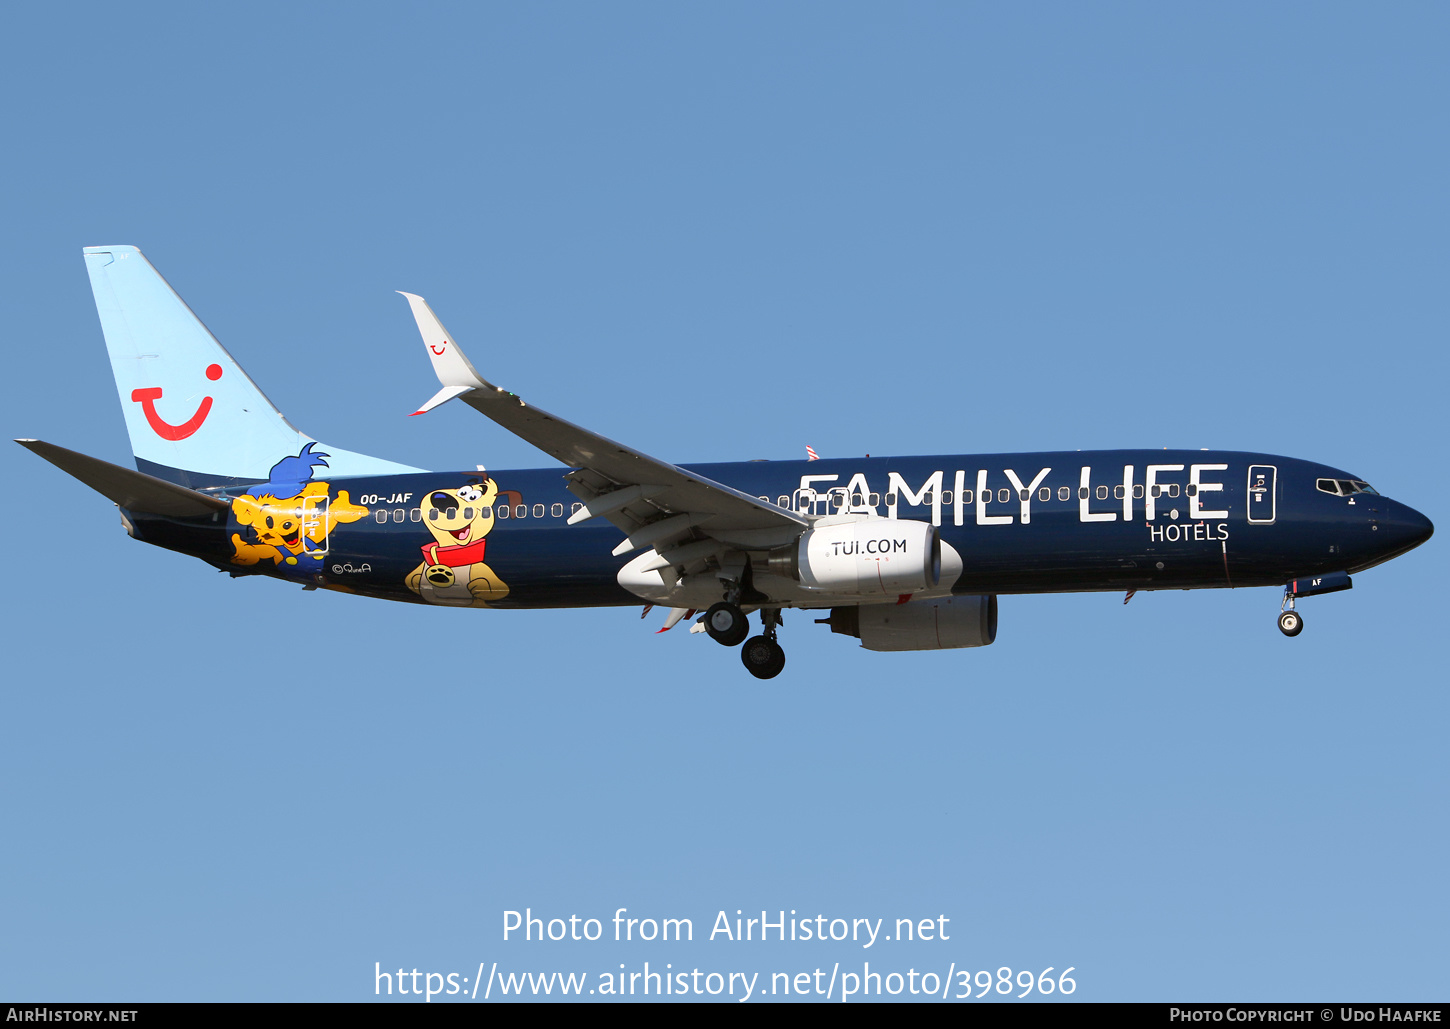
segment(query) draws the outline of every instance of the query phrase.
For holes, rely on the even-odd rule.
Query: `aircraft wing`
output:
[[[615,550],[616,555],[650,545],[661,552],[661,566],[674,565],[683,568],[724,548],[766,548],[788,544],[810,524],[803,516],[613,441],[549,413],[484,380],[422,298],[404,292],[443,389],[414,414],[423,413],[456,397],[572,469],[568,488],[583,500],[585,506],[570,517],[571,524],[595,517],[604,517],[630,537]]]

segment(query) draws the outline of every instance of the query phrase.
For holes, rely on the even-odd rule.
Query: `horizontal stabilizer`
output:
[[[227,502],[170,482],[38,440],[21,439],[16,442],[102,494],[122,508],[135,512],[178,518],[207,517],[230,510]]]

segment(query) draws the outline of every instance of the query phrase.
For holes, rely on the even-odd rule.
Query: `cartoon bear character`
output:
[[[311,452],[316,443],[309,443],[297,456],[284,458],[271,468],[268,482],[250,487],[248,493],[233,500],[231,508],[239,526],[250,527],[257,541],[244,540],[238,532],[232,535],[234,565],[253,565],[268,559],[287,574],[311,575],[322,570],[327,536],[338,523],[357,521],[367,516],[368,508],[352,504],[347,491],[340,491],[335,499],[329,499],[329,484],[312,481],[313,466],[327,467],[326,454]]]
[[[435,540],[422,546],[423,562],[406,578],[407,586],[429,603],[454,606],[486,606],[507,596],[510,589],[484,561],[485,537],[494,525],[493,504],[498,494],[496,483],[487,478],[454,490],[439,489],[426,494],[420,505],[424,521]]]

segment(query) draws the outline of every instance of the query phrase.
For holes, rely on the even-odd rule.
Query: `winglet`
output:
[[[409,416],[421,415],[462,394],[470,391],[474,387],[466,386],[445,386],[442,390]]]
[[[457,396],[476,388],[492,388],[479,374],[422,297],[402,291],[397,291],[407,299],[429,356],[434,371],[444,389],[412,414],[422,414]]]
[[[695,614],[696,609],[672,608],[669,612],[662,628],[658,629],[655,634],[667,632],[682,620]]]

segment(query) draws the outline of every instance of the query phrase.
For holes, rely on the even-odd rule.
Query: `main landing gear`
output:
[[[740,606],[740,600],[767,600],[764,596],[750,588],[750,568],[746,564],[741,574],[721,574],[721,580],[725,585],[725,599],[713,604],[701,620],[712,639],[723,646],[741,646],[740,653],[741,664],[756,678],[775,678],[786,665],[786,654],[776,641],[776,629],[780,624],[780,607],[760,607],[760,635],[745,639],[750,633],[750,620]]]
[[[708,609],[702,619],[704,630],[717,642],[725,646],[736,646],[744,643],[741,652],[742,662],[750,673],[760,679],[773,678],[781,672],[785,664],[785,653],[776,640],[777,628],[782,621],[779,608],[760,608],[763,634],[746,640],[749,630],[748,617],[739,605],[743,589],[738,580],[726,580],[727,590],[725,598]]]
[[[749,629],[748,618],[738,605],[727,600],[715,604],[708,609],[704,618],[706,632],[717,642],[725,646],[736,646],[746,639]]]
[[[785,653],[776,640],[776,631],[781,622],[780,609],[761,609],[764,634],[748,639],[741,651],[742,662],[750,673],[760,679],[773,678],[783,670],[785,663]]]

